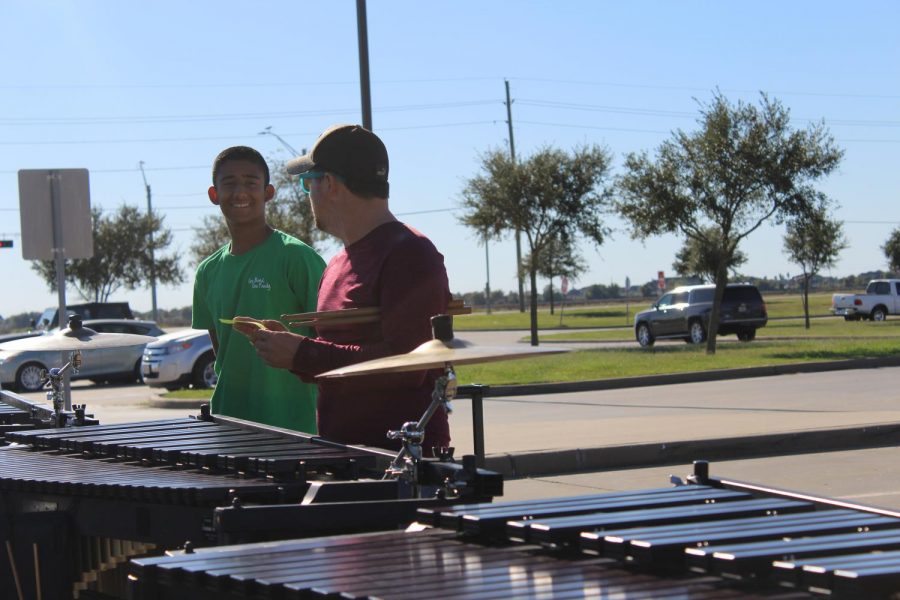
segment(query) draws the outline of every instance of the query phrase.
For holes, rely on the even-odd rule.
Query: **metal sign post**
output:
[[[18,174],[23,258],[27,260],[55,260],[55,265],[59,307],[58,312],[60,329],[67,327],[65,288],[65,259],[93,257],[93,246],[88,171],[84,169],[50,169],[46,170],[20,170]],[[71,410],[71,397],[69,377],[67,372],[64,381],[65,410]],[[49,214],[50,222],[46,222]]]

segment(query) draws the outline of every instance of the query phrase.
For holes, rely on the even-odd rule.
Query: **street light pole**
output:
[[[299,152],[294,148],[280,136],[272,131],[272,126],[266,126],[263,131],[258,132],[259,135],[270,135],[274,137],[295,156],[299,156],[305,154],[305,150],[303,153]]]
[[[139,165],[144,183],[146,192],[148,221],[150,261],[150,274],[152,305],[152,320],[158,323],[157,291],[156,286],[155,261],[154,250],[154,239],[153,234],[151,188],[147,181],[144,170],[144,161],[140,161]]]

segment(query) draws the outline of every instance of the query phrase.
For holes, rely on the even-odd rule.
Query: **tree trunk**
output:
[[[809,303],[808,296],[809,296],[810,276],[804,273],[803,299],[803,305],[805,320],[805,329],[809,330],[810,328]]]
[[[722,300],[727,282],[727,263],[722,260],[717,269],[716,278],[716,285],[713,306],[707,326],[707,342],[706,353],[713,356],[716,352],[717,331],[720,318],[719,318]]]
[[[537,307],[538,302],[537,293],[537,286],[536,267],[531,265],[530,270],[530,283],[531,287],[530,296],[530,316],[531,338],[531,346],[538,346]]]
[[[553,284],[553,280],[551,276],[550,281],[549,287],[550,293],[550,314],[553,315],[554,313],[554,299]]]

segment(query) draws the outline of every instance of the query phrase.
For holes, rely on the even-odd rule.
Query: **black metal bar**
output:
[[[484,428],[483,405],[483,397],[488,394],[491,386],[476,384],[459,386],[457,390],[457,397],[464,396],[470,396],[472,403],[473,445],[478,467],[483,468],[485,463]]]

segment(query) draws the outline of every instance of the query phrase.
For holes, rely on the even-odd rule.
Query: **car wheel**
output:
[[[215,387],[217,380],[217,376],[214,369],[215,363],[215,356],[211,353],[206,353],[200,357],[195,364],[192,373],[192,382],[195,389],[209,389]]]
[[[884,321],[887,315],[886,310],[882,307],[879,306],[874,308],[871,313],[871,320],[877,322]]]
[[[38,391],[42,388],[44,380],[42,373],[47,370],[42,364],[35,362],[28,362],[20,367],[17,372],[15,378],[15,383],[18,390],[25,392],[33,392]]]
[[[749,342],[755,339],[756,329],[751,328],[747,329],[740,330],[737,334],[738,339],[743,342]]]
[[[638,325],[636,332],[636,338],[641,347],[650,347],[654,345],[655,340],[647,324],[642,323]]]
[[[689,332],[691,341],[695,344],[699,344],[703,343],[706,339],[706,332],[704,327],[700,321],[695,320],[690,323],[689,328]]]
[[[144,380],[142,372],[142,360],[138,359],[133,369],[131,380],[132,382],[136,382],[139,384],[143,384]]]

